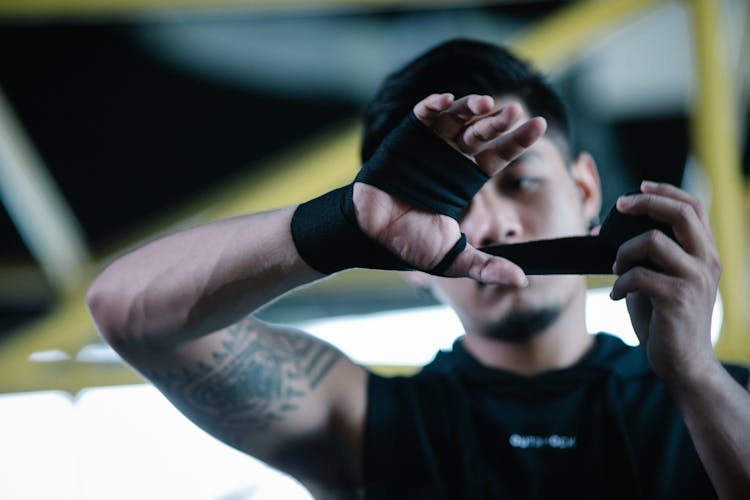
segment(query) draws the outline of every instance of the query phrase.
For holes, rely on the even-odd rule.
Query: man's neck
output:
[[[533,376],[547,371],[569,367],[583,358],[593,348],[594,338],[586,331],[584,307],[585,294],[574,300],[561,314],[555,322],[546,329],[525,342],[511,342],[498,340],[478,333],[467,332],[461,343],[467,351],[482,364],[488,367],[501,369],[527,376]]]

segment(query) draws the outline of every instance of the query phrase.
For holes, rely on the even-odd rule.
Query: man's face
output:
[[[578,164],[591,158],[577,159],[572,166],[567,166],[555,144],[545,136],[505,169],[488,181],[475,196],[460,220],[460,226],[471,245],[478,247],[490,245],[586,234],[592,216],[599,212],[599,186],[593,162],[588,165]],[[481,284],[469,279],[455,279],[431,277],[431,287],[437,296],[456,310],[467,331],[507,340],[523,340],[554,322],[561,311],[572,303],[576,296],[582,294],[585,285],[582,276],[529,276],[529,286],[523,289]],[[524,336],[524,329],[532,330]]]

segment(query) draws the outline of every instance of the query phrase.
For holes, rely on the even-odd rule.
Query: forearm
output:
[[[704,372],[700,380],[670,384],[671,391],[683,415],[689,432],[709,476],[720,498],[728,499],[745,498],[750,494],[750,393],[733,379],[718,362],[713,366]]]
[[[181,231],[154,241],[123,256],[108,266],[92,284],[88,293],[87,302],[99,329],[108,340],[136,339],[154,344],[180,342],[201,336],[233,323],[257,308],[292,289],[322,276],[308,267],[299,257],[292,241],[289,226],[294,207],[289,207],[275,211],[232,218]]]

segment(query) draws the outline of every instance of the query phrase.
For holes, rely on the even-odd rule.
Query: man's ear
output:
[[[571,174],[578,187],[582,197],[583,208],[584,216],[589,220],[595,220],[599,215],[601,208],[602,199],[600,179],[595,161],[589,153],[585,152],[581,152],[573,162],[571,168]]]

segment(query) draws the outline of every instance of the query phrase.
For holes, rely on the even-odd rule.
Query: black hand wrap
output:
[[[389,134],[369,161],[364,164],[355,180],[374,186],[412,205],[430,212],[436,212],[457,219],[476,193],[489,179],[475,164],[438,137],[420,122],[413,113],[409,113],[405,119]]]
[[[451,147],[420,122],[412,112],[387,136],[372,158],[364,164],[354,181],[374,186],[416,207],[457,219],[476,193],[489,178],[470,160]],[[365,235],[358,226],[353,201],[353,183],[299,205],[293,216],[291,226],[294,243],[300,255],[307,264],[318,271],[327,274],[354,267],[377,269],[402,270],[413,268]],[[466,236],[462,234],[460,238],[435,268],[426,271],[441,276],[466,246]]]
[[[411,267],[361,232],[357,223],[353,203],[353,183],[332,191],[300,205],[295,212],[291,224],[293,240],[300,255],[309,266],[322,273],[328,274],[350,268],[358,267],[374,269],[405,270]]]
[[[621,213],[613,206],[604,221],[598,236],[583,236],[529,241],[521,243],[496,245],[480,248],[484,252],[513,261],[529,275],[570,274],[612,274],[612,268],[620,246],[629,239],[653,229],[659,230],[671,238],[676,239],[670,226],[645,216],[627,215]],[[661,269],[651,261],[645,260],[641,265],[656,270]],[[637,191],[625,194],[637,194]]]

